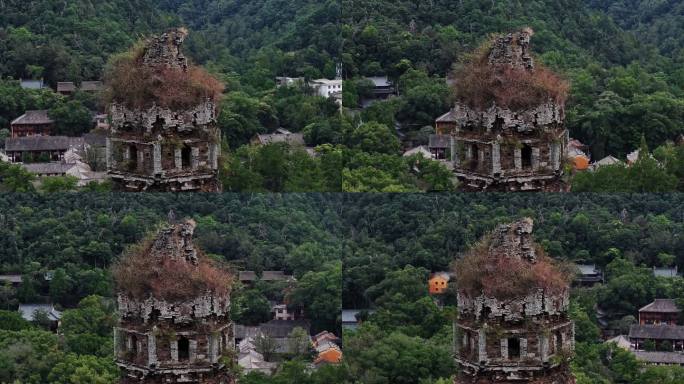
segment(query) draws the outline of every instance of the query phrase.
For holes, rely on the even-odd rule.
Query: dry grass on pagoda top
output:
[[[194,107],[208,100],[218,102],[224,90],[224,85],[216,78],[201,67],[189,65],[186,72],[180,69],[164,68],[153,68],[142,64],[144,49],[143,44],[138,44],[128,52],[116,56],[110,60],[105,76],[106,88],[104,94],[105,102],[109,104],[113,102],[120,103],[131,109],[145,109],[155,105],[175,110],[182,110]]]
[[[112,271],[118,290],[132,298],[139,299],[145,299],[151,296],[169,301],[181,301],[190,299],[210,292],[218,296],[226,295],[231,291],[232,275],[225,269],[199,251],[197,265],[181,260],[175,260],[168,257],[160,257],[151,256],[149,252],[154,242],[154,238],[149,238],[138,244],[130,247],[122,258],[113,266]]]
[[[557,262],[545,254],[542,248],[537,245],[536,249],[537,259],[535,263],[518,258],[489,252],[489,239],[485,238],[460,259],[454,263],[454,270],[457,276],[457,288],[472,297],[478,296],[483,294],[488,297],[494,297],[500,299],[511,299],[525,296],[539,289],[552,294],[559,294],[567,290],[573,274],[571,266]]]
[[[471,55],[469,59],[454,72],[455,85],[454,90],[456,100],[472,108],[479,110],[487,109],[495,104],[500,107],[515,110],[523,110],[530,109],[550,101],[563,106],[567,99],[570,87],[569,82],[537,62],[533,71],[508,65],[489,65],[488,60],[490,42],[487,43]]]

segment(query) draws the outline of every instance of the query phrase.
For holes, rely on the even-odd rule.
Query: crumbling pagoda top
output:
[[[188,34],[187,30],[183,28],[169,31],[158,36],[151,37],[147,42],[143,58],[143,64],[150,67],[164,68],[181,70],[187,73],[188,65],[187,60],[181,51],[181,46]]]
[[[526,28],[521,31],[510,33],[496,37],[493,42],[488,57],[488,64],[491,66],[508,66],[525,69],[530,71],[534,71],[534,62],[529,50],[530,41],[533,34],[533,30]]]
[[[573,384],[574,380],[568,368],[568,362],[574,348],[574,323],[568,318],[569,296],[569,278],[532,240],[533,221],[526,218],[513,223],[500,225],[456,264],[458,316],[454,323],[454,342],[455,360],[460,369],[455,384],[504,383]]]
[[[119,325],[114,329],[116,363],[123,373],[121,383],[179,383],[184,382],[218,384],[234,384],[234,373],[229,370],[234,348],[233,325],[229,317],[231,276],[213,264],[193,243],[193,235],[195,224],[191,219],[165,226],[153,237],[132,248],[113,270],[118,290]]]

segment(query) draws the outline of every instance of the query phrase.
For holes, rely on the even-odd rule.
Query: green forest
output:
[[[602,342],[596,315],[597,305],[606,313],[610,328],[624,332],[634,323],[636,311],[656,298],[671,297],[684,305],[684,279],[654,277],[651,267],[679,265],[683,262],[684,201],[681,195],[629,195],[488,194],[424,195],[403,194],[399,195],[364,195],[353,198],[345,217],[349,225],[345,239],[348,249],[343,256],[343,308],[369,309],[360,313],[361,325],[357,330],[344,330],[346,362],[353,383],[450,383],[455,370],[452,354],[452,322],[457,309],[455,291],[450,281],[446,294],[438,300],[428,294],[428,276],[430,272],[450,270],[450,265],[498,224],[529,216],[535,221],[534,239],[551,256],[558,260],[599,265],[606,272],[606,283],[589,288],[572,289],[570,314],[576,325],[576,355],[570,366],[579,384],[597,383],[680,383],[684,378],[684,368],[644,367],[630,353]]]
[[[595,161],[610,154],[623,160],[627,153],[640,148],[642,136],[651,151],[672,151],[672,144],[684,131],[684,41],[682,37],[682,3],[674,1],[516,1],[437,0],[427,1],[343,0],[342,36],[343,40],[342,59],[345,71],[344,102],[348,108],[358,108],[362,99],[370,94],[366,76],[387,76],[397,86],[399,96],[375,103],[359,112],[365,124],[379,123],[393,130],[396,122],[402,133],[415,145],[426,144],[436,118],[447,111],[453,101],[453,89],[445,82],[490,35],[530,27],[535,31],[531,45],[537,60],[554,70],[571,82],[571,94],[566,107],[566,121],[571,136],[590,146],[589,152]],[[683,165],[680,157],[666,166],[670,169],[655,172],[658,183],[645,182],[640,172],[630,172],[618,167],[611,167],[602,175],[583,175],[573,187],[580,191],[618,191],[633,192],[681,190],[682,172],[673,170]],[[377,168],[374,175],[357,176],[354,161],[345,166],[345,180],[351,183],[371,185],[380,180],[399,181],[394,164],[375,155]]]
[[[577,326],[577,354],[571,365],[579,383],[675,383],[682,379],[682,369],[654,368],[644,369],[630,354],[601,343],[596,308],[601,308],[611,329],[623,330],[633,323],[636,310],[656,298],[673,297],[684,306],[684,279],[654,277],[652,267],[684,267],[684,196],[671,194],[232,194],[209,195],[73,193],[48,194],[0,194],[0,274],[22,274],[20,287],[0,286],[0,362],[1,382],[109,383],[119,374],[112,361],[111,327],[116,323],[113,285],[110,267],[130,245],[141,240],[173,211],[175,216],[192,218],[197,222],[196,243],[212,258],[228,263],[233,270],[283,270],[298,278],[291,305],[303,308],[315,330],[339,330],[341,308],[370,309],[358,331],[344,331],[344,364],[307,373],[306,365],[297,359],[287,363],[270,379],[254,373],[243,377],[246,383],[446,383],[455,370],[451,356],[451,324],[455,308],[455,291],[448,290],[440,307],[427,292],[428,273],[450,269],[450,264],[498,224],[529,216],[535,221],[534,238],[550,256],[561,261],[595,264],[605,271],[606,283],[572,291],[571,315]],[[284,291],[280,284],[263,282],[251,287],[234,284],[231,313],[233,320],[245,324],[256,324],[268,318],[267,299]],[[64,311],[60,338],[43,329],[46,324],[24,322],[15,311],[19,302],[50,300]],[[44,280],[46,271],[52,274],[51,281]]]
[[[450,191],[458,188],[450,172],[440,164],[414,157],[400,157],[402,143],[426,144],[436,118],[448,110],[453,101],[453,90],[445,80],[491,35],[530,26],[535,31],[532,46],[537,59],[572,83],[566,114],[571,136],[587,144],[594,160],[610,155],[622,159],[645,142],[658,164],[646,161],[635,172],[615,165],[600,173],[583,173],[570,180],[575,191],[665,192],[684,189],[684,150],[673,144],[684,131],[684,40],[682,36],[682,5],[675,1],[595,1],[585,0],[545,1],[479,1],[295,0],[231,1],[227,0],[39,1],[5,1],[0,4],[0,130],[0,141],[9,134],[8,122],[30,109],[48,109],[59,134],[78,135],[90,128],[89,110],[102,109],[102,101],[80,92],[67,98],[48,91],[22,90],[16,80],[23,78],[43,79],[53,89],[58,81],[100,80],[112,55],[125,51],[145,36],[183,25],[191,31],[183,48],[192,61],[206,68],[226,84],[219,121],[226,148],[222,170],[224,191],[271,192],[341,191],[352,192],[415,192]],[[342,64],[344,113],[340,114],[335,102],[313,95],[309,87],[292,86],[276,88],[274,77],[335,78],[337,63]],[[256,134],[273,132],[279,128],[303,133],[306,145],[316,149],[317,156],[306,158],[305,152],[282,145],[253,148],[247,145]],[[365,76],[387,76],[397,86],[399,96],[358,109],[361,102],[372,90]]]
[[[141,240],[160,223],[166,222],[170,209],[179,218],[193,218],[197,223],[196,242],[209,257],[229,264],[235,274],[239,270],[281,270],[294,275],[298,282],[291,294],[290,305],[303,309],[311,323],[312,331],[328,330],[340,335],[342,266],[340,256],[343,245],[338,235],[344,225],[342,216],[342,195],[238,195],[110,194],[54,194],[46,197],[24,194],[0,194],[0,262],[0,274],[21,274],[23,280],[17,289],[8,284],[0,286],[0,383],[113,383],[119,376],[113,359],[112,327],[116,323],[114,289],[110,266],[122,256],[129,246]],[[232,295],[231,318],[241,324],[255,325],[270,320],[271,307],[268,300],[284,292],[280,282],[261,282],[250,288],[235,282]],[[60,337],[42,328],[48,326],[39,320],[32,324],[23,320],[16,311],[18,303],[51,302],[63,311]],[[338,376],[336,367],[328,367],[309,374],[304,363],[296,359],[284,365],[281,372],[267,383],[285,383],[301,377],[302,383],[323,383],[331,377]],[[246,375],[244,382],[261,383],[265,379],[258,375]],[[49,281],[44,278],[47,271],[53,274]]]
[[[47,109],[56,124],[56,134],[79,135],[88,130],[91,124],[89,110],[103,109],[102,101],[79,92],[68,98],[47,90],[24,90],[19,87],[18,79],[43,79],[53,90],[58,82],[71,81],[101,80],[112,55],[126,51],[142,38],[184,25],[191,31],[183,49],[191,61],[206,68],[226,85],[218,120],[227,149],[224,153],[224,191],[337,191],[341,189],[340,172],[342,159],[336,138],[342,134],[342,121],[335,102],[313,95],[310,88],[295,86],[276,89],[275,76],[302,77],[308,80],[335,77],[341,44],[340,26],[341,4],[337,1],[283,0],[235,1],[174,0],[96,1],[75,0],[58,3],[51,1],[7,1],[0,3],[0,83],[0,142],[8,135],[9,122],[27,110]],[[308,159],[301,156],[304,152],[275,145],[267,149],[250,149],[246,145],[256,134],[273,132],[279,128],[306,133],[307,145],[331,144],[318,151],[319,156]]]

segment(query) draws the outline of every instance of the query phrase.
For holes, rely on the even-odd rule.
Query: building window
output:
[[[491,313],[491,309],[487,306],[483,306],[480,314],[482,319],[488,319]]]
[[[555,345],[556,353],[557,353],[561,352],[563,348],[563,342],[562,333],[559,331],[557,331],[556,334],[556,347]]]
[[[511,359],[519,359],[520,357],[520,339],[516,338],[508,338],[508,358]]]
[[[184,145],[181,151],[182,168],[186,169],[191,167],[191,155],[192,151],[190,147],[188,145]]]
[[[479,159],[479,150],[477,144],[471,144],[471,170],[475,170],[478,168],[479,164],[478,165]]]
[[[181,361],[185,361],[189,359],[189,341],[186,337],[182,336],[178,341],[178,360]]]
[[[138,344],[137,335],[133,334],[131,336],[131,345],[130,352],[135,355],[138,352],[137,345]]]
[[[128,168],[130,171],[134,171],[137,169],[138,159],[138,154],[137,147],[134,145],[130,145],[129,148],[129,161]]]
[[[524,144],[522,149],[521,152],[522,168],[524,169],[531,168],[532,166],[532,147],[527,144]]]

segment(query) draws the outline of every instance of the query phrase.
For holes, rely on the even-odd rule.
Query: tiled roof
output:
[[[282,134],[275,133],[273,134],[262,134],[258,135],[259,140],[262,144],[281,143],[286,143],[292,145],[305,145],[304,137],[302,133],[298,133]]]
[[[456,122],[454,111],[452,108],[450,111],[441,116],[436,119],[436,122]]]
[[[450,273],[448,272],[440,271],[442,272],[437,272],[433,273],[430,275],[430,279],[432,279],[436,277],[440,277],[447,281],[450,281],[451,277]]]
[[[355,323],[358,321],[356,317],[356,315],[364,311],[369,314],[373,314],[376,310],[368,309],[343,309],[342,312],[342,322],[349,323]]]
[[[579,270],[581,275],[590,275],[597,274],[598,272],[595,265],[591,265],[577,264],[577,266]]]
[[[51,304],[20,304],[18,310],[24,319],[28,321],[34,321],[34,316],[36,311],[43,311],[47,313],[49,319],[55,321],[61,319],[61,312],[55,310]]]
[[[641,312],[649,312],[672,313],[679,313],[680,311],[675,302],[675,300],[671,299],[655,299],[653,302],[645,306],[638,311]]]
[[[610,165],[618,164],[622,162],[621,161],[613,156],[609,155],[598,161],[595,164],[599,166]]]
[[[252,281],[256,280],[256,273],[253,271],[240,271],[239,274],[239,280],[242,281]]]
[[[242,339],[249,337],[254,337],[260,332],[272,338],[287,338],[294,328],[299,327],[304,329],[308,334],[310,330],[310,324],[308,321],[300,320],[272,320],[263,324],[262,324],[257,327],[252,327],[240,325],[235,325],[235,338]]]
[[[39,175],[63,175],[68,171],[76,166],[74,163],[70,164],[59,162],[50,162],[46,163],[32,163],[22,164],[22,167],[31,173]]]
[[[42,80],[30,80],[22,79],[21,78],[20,83],[21,88],[25,89],[29,89],[38,90],[44,88],[44,84]]]
[[[5,142],[5,148],[7,152],[28,151],[47,151],[66,150],[73,147],[82,146],[84,142],[84,138],[78,137],[54,136],[26,136],[28,137],[7,138]]]
[[[74,92],[76,88],[74,82],[58,82],[57,87],[57,92]]]
[[[432,158],[432,155],[427,146],[423,145],[416,147],[406,151],[403,154],[404,157],[408,157],[413,155],[416,154],[420,154],[424,156],[422,157],[428,158]]]
[[[83,91],[98,91],[102,89],[103,85],[101,81],[83,81],[81,84],[80,89]]]
[[[55,122],[48,116],[48,110],[31,110],[26,112],[22,115],[11,122],[11,125],[24,125],[47,124],[51,124]]]
[[[660,325],[639,325],[637,324],[630,327],[629,338],[632,339],[642,339],[665,340],[684,340],[684,326]]]
[[[22,276],[20,275],[0,275],[0,282],[20,283],[22,282]]]
[[[284,280],[288,279],[290,277],[285,275],[283,271],[264,271],[262,275],[261,280],[267,281]]]
[[[656,277],[667,277],[669,278],[678,276],[678,273],[677,268],[657,268],[653,267],[653,272]]]
[[[431,148],[448,148],[450,145],[450,136],[448,135],[443,135],[431,134],[429,137],[429,142],[428,147]]]
[[[392,85],[387,76],[375,76],[373,77],[366,77],[366,79],[372,81],[375,87],[389,87]]]
[[[684,365],[684,354],[673,352],[656,352],[638,351],[634,352],[636,359],[642,361],[649,363],[656,364],[673,364]]]
[[[107,135],[98,133],[86,133],[82,135],[85,142],[85,143],[91,146],[101,147],[105,147],[106,143]]]

